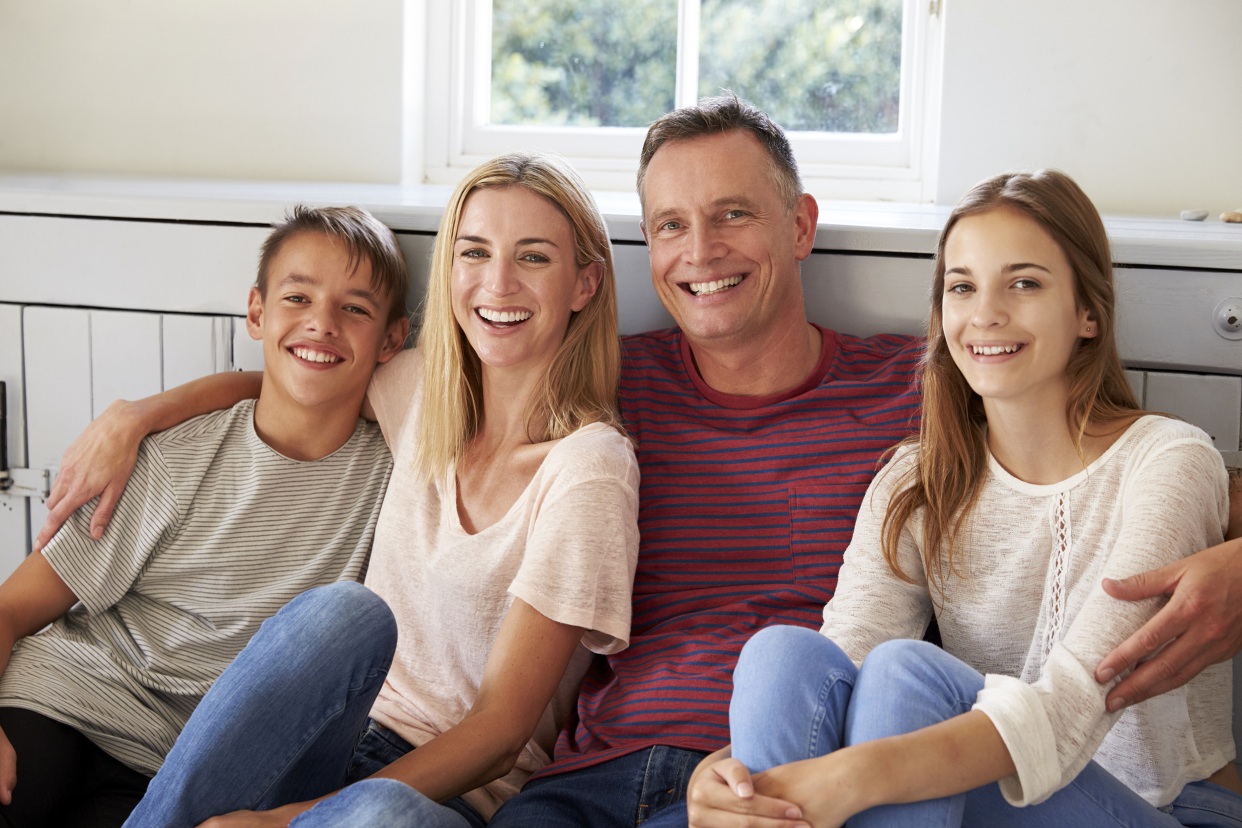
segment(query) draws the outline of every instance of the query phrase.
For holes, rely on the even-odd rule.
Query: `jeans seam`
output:
[[[347,699],[329,711],[325,716],[318,727],[311,731],[299,746],[297,751],[293,752],[283,764],[280,770],[254,799],[252,805],[263,801],[273,787],[285,778],[285,769],[292,765],[303,756],[310,745],[314,744],[318,737],[332,721],[343,714],[350,704],[348,695]],[[356,695],[367,684],[365,683],[356,690],[351,687],[346,693]],[[370,673],[368,677],[378,677],[375,673]],[[350,763],[346,763],[346,772],[348,772]],[[382,673],[386,675],[387,669]]]
[[[647,793],[655,752],[658,746],[650,748],[646,765],[644,767],[643,780],[638,801],[638,808],[635,817],[635,826],[641,825],[646,819],[645,811],[649,809],[647,801]]]
[[[1071,786],[1078,790],[1085,798],[1094,803],[1101,812],[1109,817],[1115,825],[1122,826],[1129,826],[1130,823],[1123,821],[1120,816],[1115,813],[1094,795],[1090,787],[1078,784],[1077,778],[1071,781],[1067,787]]]
[[[822,732],[822,724],[828,714],[828,698],[837,683],[848,680],[848,675],[842,671],[833,670],[821,685],[817,700],[815,712],[812,718],[806,757],[811,758],[821,755],[819,749],[819,738]]]

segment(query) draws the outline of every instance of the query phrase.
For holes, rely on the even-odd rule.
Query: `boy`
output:
[[[377,426],[358,419],[372,370],[399,352],[409,331],[404,309],[408,280],[405,261],[391,231],[359,208],[297,209],[264,241],[256,286],[250,290],[247,325],[251,337],[263,340],[265,366],[259,398],[152,435],[143,441],[134,474],[101,541],[88,535],[93,503],[79,509],[43,550],[30,556],[0,588],[0,820],[6,826],[120,825],[136,805],[195,706],[264,620],[308,588],[362,577],[392,459]]]

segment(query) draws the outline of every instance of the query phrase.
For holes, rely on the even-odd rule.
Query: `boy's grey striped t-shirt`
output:
[[[81,602],[43,632],[19,641],[0,681],[0,706],[22,707],[73,726],[127,766],[154,775],[198,701],[266,619],[303,591],[340,580],[362,580],[381,501],[392,462],[378,425],[361,421],[346,445],[318,461],[298,462],[278,454],[260,439],[253,428],[254,401],[244,401],[233,408],[194,419],[142,441],[135,470],[102,541],[89,539],[89,523],[95,502],[77,511],[44,550],[44,555]]]

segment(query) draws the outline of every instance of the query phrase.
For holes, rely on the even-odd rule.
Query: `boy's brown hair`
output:
[[[330,207],[314,208],[297,204],[283,221],[273,224],[273,231],[262,244],[258,273],[255,285],[265,299],[268,273],[271,263],[288,239],[300,233],[320,233],[342,240],[349,249],[349,265],[352,271],[364,259],[370,262],[372,271],[372,286],[390,301],[386,322],[390,323],[405,315],[409,281],[408,268],[402,251],[392,231],[367,211],[357,207]]]

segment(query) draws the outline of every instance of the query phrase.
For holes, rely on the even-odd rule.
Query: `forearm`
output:
[[[468,716],[457,725],[378,772],[375,776],[398,779],[434,801],[441,802],[475,789],[503,776],[511,770],[526,741],[521,734],[514,733],[510,722],[504,722],[500,716],[484,711]]]
[[[481,786],[508,773],[520,749],[507,749],[497,735],[501,730],[500,723],[485,714],[466,717],[460,724],[388,765],[373,776],[402,781],[434,801],[441,802]],[[286,805],[267,812],[265,816],[275,824],[287,825],[293,818],[340,791],[320,798]]]
[[[224,372],[205,376],[168,390],[137,401],[119,403],[116,411],[130,427],[139,429],[143,435],[169,428],[193,417],[213,411],[228,408],[245,399],[257,398],[262,384],[262,372]]]
[[[78,600],[40,551],[28,556],[0,586],[0,675],[6,668],[16,642],[23,637],[34,634],[60,616]]]
[[[856,744],[817,758],[775,768],[755,777],[757,792],[787,800],[801,806],[804,814],[814,824],[836,824],[863,810],[880,805],[920,801],[955,795],[999,780],[1016,772],[1013,760],[992,721],[981,711],[973,711],[911,733]]]
[[[870,749],[870,756],[863,761],[878,773],[863,778],[884,778],[882,801],[871,804],[912,802],[955,795],[1002,779],[1014,773],[1016,769],[1008,749],[990,718],[981,711],[972,711],[915,732],[856,746]],[[885,775],[881,769],[894,769]]]

